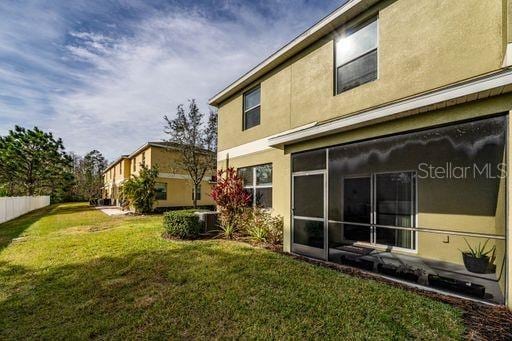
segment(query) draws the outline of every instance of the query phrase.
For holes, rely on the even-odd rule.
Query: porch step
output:
[[[342,245],[335,248],[335,249],[355,254],[362,256],[367,255],[374,251],[376,249],[359,246],[351,245]]]

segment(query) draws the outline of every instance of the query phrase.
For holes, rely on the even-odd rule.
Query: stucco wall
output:
[[[501,68],[505,51],[504,47],[508,23],[504,19],[503,1],[457,0],[450,1],[436,0],[427,1],[399,0],[384,2],[363,16],[379,15],[379,63],[378,80],[363,85],[336,96],[333,95],[334,72],[333,67],[333,40],[330,36],[318,42],[263,78],[261,82],[261,125],[242,132],[242,97],[241,93],[222,104],[219,113],[219,150],[223,150],[315,121],[327,120],[432,89]]]
[[[158,177],[157,182],[167,184],[167,200],[158,200],[155,207],[168,207],[193,206],[192,195],[193,184],[191,180],[162,178]],[[201,184],[201,199],[197,202],[199,206],[208,205],[216,205],[210,196],[212,185],[207,181],[203,181]]]

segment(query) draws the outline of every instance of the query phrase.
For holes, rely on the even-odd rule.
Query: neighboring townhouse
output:
[[[197,195],[197,205],[203,207],[213,207],[215,204],[210,195],[211,189],[215,179],[214,171],[206,174],[200,186],[194,192],[194,187],[191,179],[186,170],[179,166],[180,154],[176,144],[168,142],[148,142],[130,154],[123,156],[111,164],[104,172],[105,180],[105,198],[110,198],[115,205],[119,205],[119,192],[123,182],[133,175],[138,175],[143,164],[150,168],[158,166],[159,172],[156,185],[156,196],[155,209],[161,210],[183,208],[192,206],[194,195]]]
[[[130,176],[130,160],[128,155],[123,155],[117,159],[109,165],[107,167],[103,173],[104,178],[103,195],[103,199],[107,198],[110,199],[110,205],[119,205],[120,193],[120,188],[123,182],[127,180]]]
[[[211,98],[210,104],[219,108],[218,168],[236,167],[257,204],[285,217],[284,251],[355,266],[432,289],[437,289],[512,307],[510,208],[511,183],[506,181],[504,168],[509,158],[509,112],[512,107],[512,8],[511,0],[398,0],[394,1],[352,0],[340,7]],[[462,251],[485,245],[489,258],[463,256]]]

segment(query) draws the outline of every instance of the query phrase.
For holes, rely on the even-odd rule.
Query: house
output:
[[[235,167],[243,177],[246,188],[253,194],[254,202],[284,217],[284,251],[358,267],[417,286],[512,307],[510,212],[511,183],[507,181],[505,167],[509,160],[510,114],[512,103],[512,0],[479,1],[350,0],[344,4],[211,98],[210,105],[219,108],[218,168]],[[480,246],[489,257],[472,257],[461,252]]]
[[[120,205],[120,190],[124,182],[132,176],[138,176],[143,164],[150,168],[157,166],[159,170],[156,186],[156,194],[155,209],[160,210],[174,209],[192,207],[194,196],[197,196],[197,206],[210,207],[216,205],[210,196],[211,188],[213,184],[214,176],[214,172],[208,172],[203,179],[202,183],[194,192],[194,187],[191,179],[186,170],[181,167],[179,163],[181,156],[179,149],[175,143],[167,142],[148,142],[143,145],[128,155],[124,155],[112,162],[104,171],[104,199],[110,199],[112,205]]]

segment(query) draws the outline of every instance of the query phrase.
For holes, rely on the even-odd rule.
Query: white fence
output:
[[[50,196],[25,196],[23,197],[0,197],[0,223],[2,223],[13,219],[31,211],[50,205]]]

